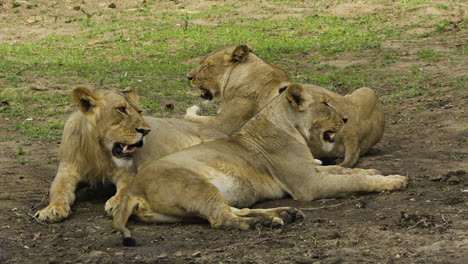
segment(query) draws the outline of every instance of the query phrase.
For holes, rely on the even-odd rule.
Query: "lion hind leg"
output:
[[[290,223],[296,220],[296,219],[300,219],[304,218],[304,214],[299,210],[295,208],[287,207],[283,207],[264,209],[251,209],[247,208],[239,209],[231,207],[231,211],[238,217],[248,217],[255,218],[259,224],[260,223],[266,226],[270,226],[274,227],[278,226],[282,226],[286,223]]]

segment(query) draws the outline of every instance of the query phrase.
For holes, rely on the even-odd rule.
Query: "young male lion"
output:
[[[291,82],[286,72],[278,67],[252,54],[247,46],[242,45],[235,47],[226,47],[210,54],[194,69],[189,72],[188,77],[191,82],[192,86],[200,90],[202,98],[210,100],[216,97],[222,97],[223,101],[217,115],[213,116],[201,116],[197,114],[199,109],[196,105],[188,109],[184,119],[200,123],[228,134],[232,132],[258,112],[265,105]],[[349,119],[337,136],[333,149],[330,144],[321,145],[319,140],[309,146],[315,158],[344,158],[340,165],[346,167],[354,166],[360,155],[366,154],[370,148],[380,141],[382,136],[385,122],[383,108],[372,90],[368,88],[361,88],[346,96],[342,96],[338,94],[316,86],[310,87],[319,92],[325,92],[331,97],[335,99]]]
[[[146,222],[169,223],[181,221],[186,217],[197,216],[207,219],[213,228],[228,227],[247,229],[258,223],[283,225],[285,221],[291,221],[296,217],[298,210],[287,207],[267,209],[251,209],[245,208],[261,200],[276,199],[289,195],[295,200],[308,201],[319,198],[332,197],[352,192],[375,192],[400,189],[406,186],[407,178],[399,175],[384,176],[376,174],[375,170],[351,169],[343,168],[338,166],[316,167],[307,144],[313,132],[327,135],[321,139],[330,142],[346,120],[335,106],[335,102],[327,93],[316,91],[310,87],[293,84],[238,130],[230,136],[188,148],[156,160],[151,161],[139,166],[137,175],[115,211],[113,223],[114,228],[122,233],[124,245],[136,245],[126,225],[129,217],[133,214],[140,220]]]
[[[106,204],[106,210],[110,210],[120,202],[122,191],[132,179],[135,172],[135,168],[132,161],[132,153],[138,148],[143,147],[143,138],[150,130],[149,125],[143,120],[140,109],[137,103],[137,95],[136,90],[130,87],[122,91],[101,87],[93,91],[83,87],[78,87],[72,91],[73,102],[79,106],[80,110],[72,114],[66,122],[59,151],[59,157],[60,161],[57,173],[50,188],[50,201],[47,207],[37,212],[35,216],[39,221],[56,222],[60,221],[69,216],[71,211],[70,207],[73,203],[75,198],[75,189],[78,183],[83,181],[95,184],[109,180],[117,186],[117,192]]]

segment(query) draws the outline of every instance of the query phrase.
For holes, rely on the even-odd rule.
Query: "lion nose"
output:
[[[151,130],[150,129],[136,128],[136,131],[140,133],[144,136],[148,134]]]
[[[348,119],[347,117],[346,117],[342,119],[345,124],[347,123]]]
[[[190,82],[193,78],[192,76],[187,76],[187,78]]]

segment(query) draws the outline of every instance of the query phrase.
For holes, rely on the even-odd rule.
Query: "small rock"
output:
[[[178,251],[174,254],[177,258],[178,257],[184,256],[183,255],[182,251]]]
[[[451,176],[451,177],[447,179],[447,182],[451,184],[456,184],[460,183],[461,180],[460,179],[458,176]]]
[[[107,7],[112,8],[116,8],[116,4],[114,3],[112,3]]]
[[[283,229],[281,228],[277,228],[279,229],[275,229],[274,233],[275,231],[275,233],[279,234],[283,233]]]
[[[192,257],[201,257],[201,252],[198,251],[194,253],[193,252]]]
[[[51,257],[53,258],[49,259],[47,263],[50,264],[59,264],[63,262],[61,260],[56,258],[57,257]]]
[[[442,181],[444,178],[444,176],[440,175],[434,175],[436,176],[431,176],[429,179],[432,181]]]
[[[359,208],[365,208],[366,206],[366,202],[364,201],[359,201],[356,203],[356,207]]]
[[[158,258],[162,259],[163,258],[167,258],[168,255],[165,253],[163,253],[159,255]]]
[[[98,251],[94,250],[92,251],[88,254],[89,259],[90,258],[99,258],[108,256],[108,254],[102,251]]]

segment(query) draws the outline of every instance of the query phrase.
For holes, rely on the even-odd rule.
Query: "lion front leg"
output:
[[[354,138],[350,139],[345,138],[344,143],[345,148],[344,161],[337,165],[344,167],[353,167],[357,162],[359,158],[360,152],[358,141],[358,140]]]
[[[318,171],[333,174],[354,174],[373,175],[379,175],[381,174],[378,170],[372,169],[349,168],[342,167],[338,165],[331,165],[327,166],[318,166],[316,167]]]
[[[57,174],[51,186],[50,191],[50,200],[49,205],[45,208],[36,212],[35,216],[39,221],[52,222],[58,222],[68,217],[71,212],[71,208],[70,207],[73,203],[75,199],[75,190],[77,185],[81,178],[80,174],[78,172],[77,168],[71,165],[60,163]]]
[[[321,198],[327,198],[339,196],[345,194],[359,192],[376,192],[398,190],[405,188],[408,180],[407,177],[399,175],[391,175],[387,176],[379,175],[374,175],[370,173],[360,174],[330,174],[326,172],[319,172],[318,177],[314,177],[313,186],[310,191],[314,199]]]
[[[200,123],[210,128],[212,128],[222,132],[228,134],[241,126],[244,122],[248,120],[255,114],[253,102],[244,98],[235,98],[230,101],[225,103],[217,114],[213,116],[199,116],[199,106],[193,106],[187,109],[184,119],[194,122]]]

